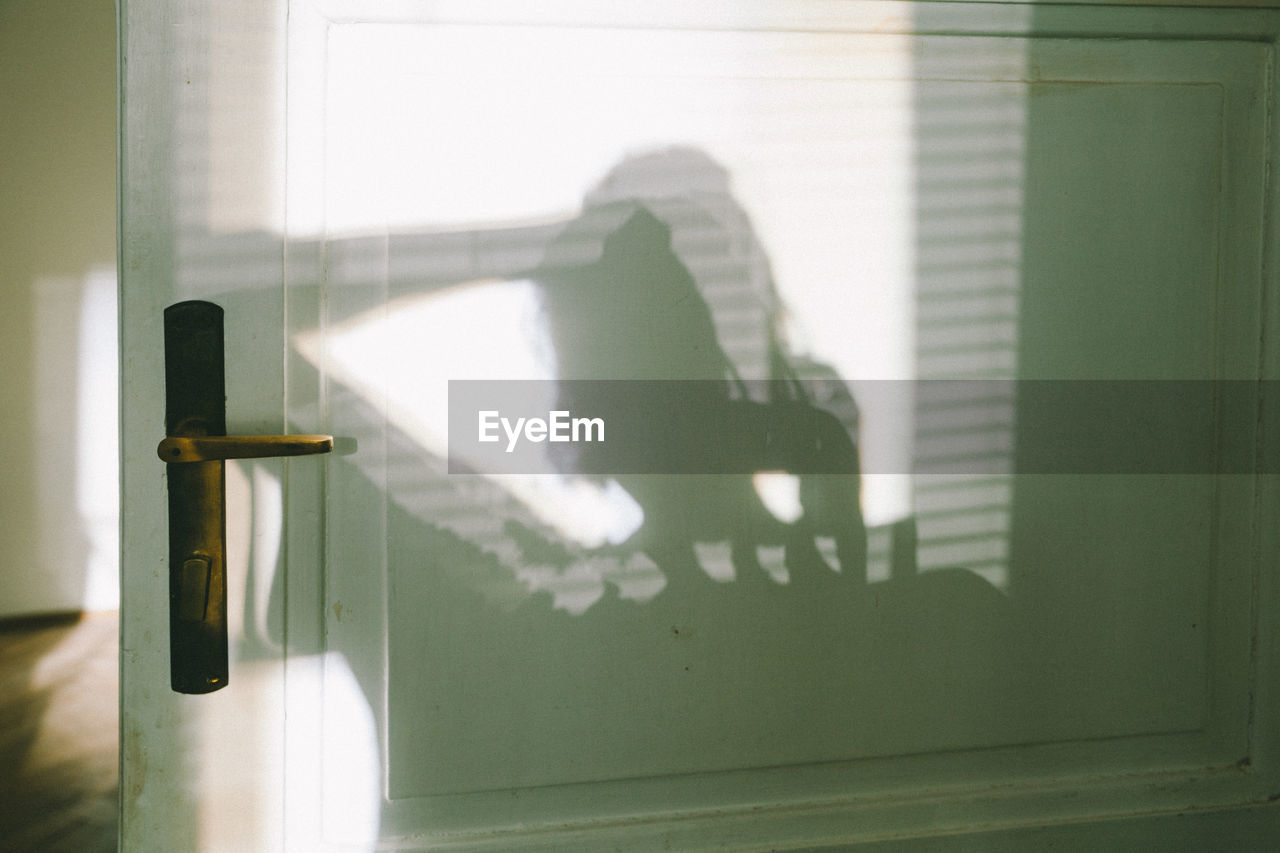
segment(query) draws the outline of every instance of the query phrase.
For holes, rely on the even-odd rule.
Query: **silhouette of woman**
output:
[[[622,547],[646,552],[659,564],[674,589],[707,579],[695,556],[695,542],[731,542],[735,574],[740,581],[763,576],[756,555],[757,544],[787,544],[787,569],[794,579],[827,566],[814,543],[818,535],[835,539],[839,572],[848,577],[865,578],[865,531],[859,507],[855,408],[846,388],[822,366],[787,356],[779,327],[782,313],[767,261],[745,213],[731,196],[726,172],[700,151],[675,147],[631,158],[612,171],[585,200],[583,212],[554,239],[534,277],[539,282],[561,390],[558,407],[612,420],[645,412],[656,420],[644,452],[663,473],[634,473],[608,444],[578,446],[556,459],[566,473],[613,477],[641,504],[645,523]],[[770,514],[753,487],[751,473],[780,468],[801,476],[801,518],[785,522]],[[842,419],[816,405],[796,364],[809,376],[824,375],[829,399],[843,404]],[[763,442],[733,440],[759,434]],[[607,384],[576,380],[618,380]]]

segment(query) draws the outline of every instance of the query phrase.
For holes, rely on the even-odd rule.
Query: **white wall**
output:
[[[116,509],[115,200],[115,13],[113,0],[0,0],[0,475],[0,616],[53,610],[116,607]]]

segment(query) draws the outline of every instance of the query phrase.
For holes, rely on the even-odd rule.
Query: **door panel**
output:
[[[1271,812],[1207,813],[1266,800],[1275,787],[1271,719],[1274,482],[1228,452],[1260,449],[1266,421],[1237,417],[1206,395],[1202,450],[1230,467],[1044,466],[1026,422],[1089,426],[1105,392],[1160,401],[1194,381],[1275,379],[1264,330],[1272,282],[1265,258],[1272,16],[1258,13],[936,4],[672,8],[433,8],[300,2],[262,24],[280,38],[234,48],[206,35],[131,73],[172,93],[150,96],[209,132],[125,146],[126,171],[154,152],[196,164],[194,181],[125,189],[126,358],[154,349],[142,312],[193,295],[223,302],[247,363],[228,363],[228,412],[250,431],[331,431],[340,448],[324,465],[269,463],[243,468],[241,623],[230,689],[201,705],[126,689],[126,830],[144,849],[168,832],[223,844],[200,791],[249,779],[251,838],[289,849],[769,849],[880,842],[888,849],[1120,849],[1187,838],[1157,815],[1201,809],[1189,832],[1221,837],[1229,825],[1260,845],[1275,833]],[[458,409],[477,385],[551,409],[576,379],[636,390],[655,380],[696,380],[773,407],[784,376],[857,443],[863,475],[800,478],[692,472],[659,460],[648,474],[593,473],[546,452],[525,468],[461,474]],[[127,604],[125,685],[155,669],[134,656],[157,602]],[[251,65],[226,61],[237,50],[266,68],[259,94],[228,105],[218,87]],[[243,749],[217,750],[228,718],[249,713],[261,722]],[[220,136],[218,113],[252,118],[253,156]],[[203,780],[159,796],[145,769],[156,762]],[[811,483],[858,493],[829,527]],[[275,192],[215,188],[253,162]],[[175,273],[170,291],[141,283],[161,249]],[[1085,404],[1034,409],[1045,388],[1071,388]],[[137,373],[125,384],[143,412],[159,399]],[[155,797],[198,827],[157,827]],[[1151,423],[1152,438],[1191,431],[1188,415]],[[181,719],[183,735],[144,735],[143,721]],[[126,416],[126,464],[150,436]],[[155,598],[140,569],[126,568],[126,587]],[[152,549],[141,529],[126,538],[126,556]],[[201,95],[173,82],[186,66]],[[135,106],[125,136],[149,125]],[[137,7],[124,21],[155,31]]]

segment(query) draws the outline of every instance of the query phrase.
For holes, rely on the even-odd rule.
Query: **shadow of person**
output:
[[[798,361],[843,388],[830,370],[788,354],[781,324],[782,310],[765,255],[743,210],[732,200],[725,171],[700,152],[687,149],[668,149],[624,161],[588,196],[582,213],[549,245],[543,265],[530,276],[541,285],[545,321],[554,352],[560,409],[589,412],[610,424],[640,418],[653,423],[627,426],[646,438],[621,452],[614,444],[572,445],[555,456],[563,473],[615,479],[640,505],[645,521],[623,547],[644,552],[655,560],[673,590],[709,580],[696,555],[697,543],[729,542],[735,580],[752,581],[767,577],[757,555],[761,546],[784,546],[786,575],[790,581],[836,571],[846,579],[865,580],[866,536],[859,503],[856,406],[845,388],[845,421],[819,406],[792,362]],[[756,475],[777,471],[799,478],[799,515],[770,511],[757,487]],[[835,543],[828,560],[817,545],[823,539]]]
[[[720,168],[699,152],[677,149],[631,158],[608,175],[572,221],[456,235],[401,235],[394,250],[426,259],[465,243],[449,283],[495,278],[535,282],[541,302],[541,325],[553,351],[561,408],[645,413],[653,427],[640,451],[656,468],[625,468],[606,442],[553,458],[566,477],[616,481],[640,506],[645,518],[628,540],[591,547],[552,525],[500,477],[453,476],[436,450],[390,421],[384,408],[355,392],[333,397],[344,428],[387,449],[332,459],[327,487],[348,507],[372,507],[378,537],[366,548],[368,513],[333,513],[327,520],[335,547],[351,549],[333,565],[361,567],[354,555],[373,555],[367,577],[333,578],[326,587],[321,633],[288,635],[290,652],[342,654],[371,707],[379,708],[387,786],[405,797],[830,761],[959,743],[979,725],[1014,724],[1005,691],[980,689],[1013,669],[1020,649],[1008,602],[970,571],[906,573],[866,586],[866,535],[859,504],[857,406],[833,369],[804,357],[789,340],[767,256]],[[791,476],[796,507],[785,513],[763,496],[758,474]],[[409,283],[428,299],[445,288],[443,276]],[[478,314],[473,337],[493,339],[494,318]],[[283,618],[281,577],[269,611]],[[269,623],[273,640],[285,644],[283,623]]]

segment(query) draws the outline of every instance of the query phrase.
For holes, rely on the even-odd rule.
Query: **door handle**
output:
[[[207,301],[187,301],[167,307],[164,313],[166,408],[166,435],[156,452],[167,465],[169,530],[170,669],[173,691],[199,695],[220,689],[228,683],[228,640],[227,633],[225,460],[325,453],[333,450],[333,437],[326,435],[226,436],[223,309]]]

